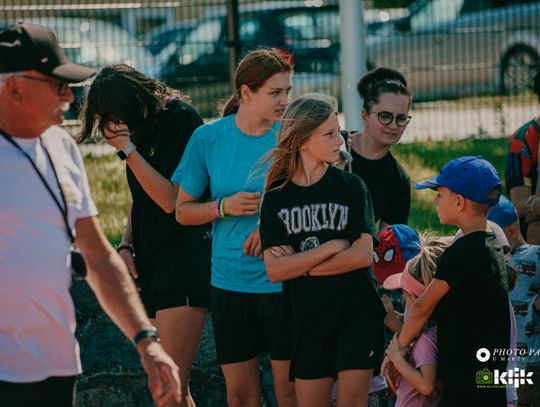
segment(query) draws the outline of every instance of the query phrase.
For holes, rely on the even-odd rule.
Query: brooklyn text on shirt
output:
[[[349,207],[345,205],[334,203],[313,203],[302,207],[298,206],[290,208],[282,208],[278,213],[279,218],[282,220],[287,230],[288,235],[294,234],[316,232],[323,230],[335,230],[339,231],[347,229]]]

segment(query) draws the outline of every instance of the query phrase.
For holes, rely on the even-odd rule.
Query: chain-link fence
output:
[[[473,134],[505,135],[534,115],[538,105],[530,92],[530,80],[540,63],[540,2],[528,0],[418,0],[409,9],[365,10],[367,67],[389,66],[400,70],[408,80],[415,94],[415,116],[404,140],[428,137],[457,137]],[[107,64],[125,62],[187,94],[205,118],[217,117],[220,103],[230,94],[229,52],[234,45],[227,34],[227,0],[185,1],[102,1],[95,3],[88,0],[21,1],[13,0],[0,4],[0,26],[22,19],[47,25],[56,32],[71,60],[98,68]],[[293,95],[317,90],[340,98],[340,33],[339,0],[278,1],[239,1],[238,26],[240,56],[249,50],[262,46],[276,47],[292,57],[295,64]],[[73,106],[66,119],[76,119],[79,108]],[[76,87],[78,103],[82,100],[84,91]]]
[[[43,24],[54,30],[71,61],[97,68],[110,64],[126,63],[185,92],[206,119],[217,116],[219,104],[231,93],[229,63],[230,47],[240,45],[239,55],[261,46],[275,47],[291,57],[295,65],[293,96],[309,91],[319,91],[340,97],[340,2],[361,0],[239,1],[238,24],[239,44],[232,44],[227,31],[227,0],[114,0],[0,0],[0,28],[21,20]],[[531,77],[540,66],[540,1],[510,0],[417,0],[409,9],[365,10],[367,67],[387,66],[402,71],[415,94],[411,123],[402,140],[468,136],[506,136],[539,113],[538,101],[529,89]],[[89,293],[77,294],[85,285],[75,284],[79,332],[85,374],[78,381],[78,406],[151,406],[137,356],[101,313]],[[110,157],[87,157],[86,162],[93,196],[100,210],[100,222],[110,240],[118,240],[123,232],[130,202],[122,163]],[[192,391],[200,406],[225,406],[224,384],[218,368],[210,332],[207,328],[192,374]],[[77,117],[85,87],[74,87],[77,100],[68,113],[65,125],[73,133],[77,132]],[[262,370],[265,406],[275,405],[269,368],[267,362]],[[412,178],[428,175],[416,155],[408,163]],[[420,154],[436,156],[432,150],[425,149]],[[498,150],[497,157],[505,155]]]

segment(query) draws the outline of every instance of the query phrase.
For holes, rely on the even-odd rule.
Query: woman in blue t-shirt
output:
[[[288,105],[292,71],[291,65],[275,51],[263,49],[249,52],[240,62],[235,75],[235,92],[223,108],[223,117],[199,127],[191,138],[181,162],[171,179],[180,185],[176,209],[177,220],[186,226],[213,222],[212,236],[211,306],[217,356],[226,380],[228,404],[234,406],[260,406],[259,359],[261,351],[269,350],[271,359],[277,400],[280,406],[296,406],[293,386],[287,380],[292,344],[285,340],[280,328],[281,284],[269,282],[261,255],[259,228],[259,206],[264,184],[265,167],[259,164],[275,145],[281,117]],[[211,198],[208,202],[201,202],[200,198],[209,185]]]

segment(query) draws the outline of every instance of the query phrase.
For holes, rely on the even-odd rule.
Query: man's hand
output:
[[[244,243],[243,247],[244,251],[244,254],[248,256],[257,257],[261,256],[261,249],[260,234],[259,227],[256,227],[248,237]]]
[[[225,215],[242,216],[250,216],[255,215],[259,212],[260,196],[261,194],[258,192],[253,193],[249,192],[238,192],[230,197],[226,197],[223,203]]]
[[[137,349],[141,356],[141,362],[144,369],[148,376],[148,386],[154,400],[158,407],[164,406],[173,400],[181,402],[181,385],[178,371],[178,367],[170,357],[163,349],[161,345],[151,339],[145,339],[138,343]]]

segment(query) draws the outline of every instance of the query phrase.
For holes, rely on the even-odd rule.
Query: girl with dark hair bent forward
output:
[[[342,142],[334,99],[320,94],[308,94],[293,101],[284,114],[277,147],[272,151],[261,212],[261,238],[268,275],[271,281],[283,281],[283,314],[289,316],[296,347],[291,362],[290,376],[295,379],[295,387],[299,407],[326,407],[330,405],[333,383],[337,378],[337,406],[366,406],[369,387],[374,370],[380,365],[383,345],[383,320],[385,311],[368,271],[372,261],[373,242],[376,237],[370,195],[363,181],[358,177],[327,164],[337,162]]]
[[[281,284],[269,282],[261,255],[260,238],[258,225],[260,197],[263,190],[265,168],[261,166],[262,159],[276,144],[279,121],[287,105],[291,82],[292,67],[275,51],[258,50],[249,53],[240,61],[235,76],[235,93],[223,108],[223,117],[198,128],[189,143],[184,156],[172,179],[180,184],[176,213],[178,221],[187,225],[213,222],[213,236],[211,286],[212,318],[218,359],[225,377],[229,406],[256,407],[261,405],[260,375],[258,358],[262,351],[269,350],[272,366],[276,396],[279,406],[295,406],[294,386],[288,382],[288,372],[292,346],[282,331],[280,318]],[[200,197],[209,185],[211,196],[210,203]]]
[[[167,406],[195,407],[188,385],[191,367],[198,348],[209,304],[209,289],[211,244],[209,225],[186,227],[177,224],[174,214],[178,185],[169,180],[180,160],[193,131],[203,123],[200,116],[181,93],[169,88],[126,65],[116,65],[103,68],[91,85],[83,115],[83,129],[79,142],[89,139],[98,128],[108,142],[119,151],[119,157],[127,162],[127,177],[133,201],[123,239],[117,250],[126,263],[140,290],[141,298],[161,337],[163,346],[179,366],[182,386],[182,401]]]

